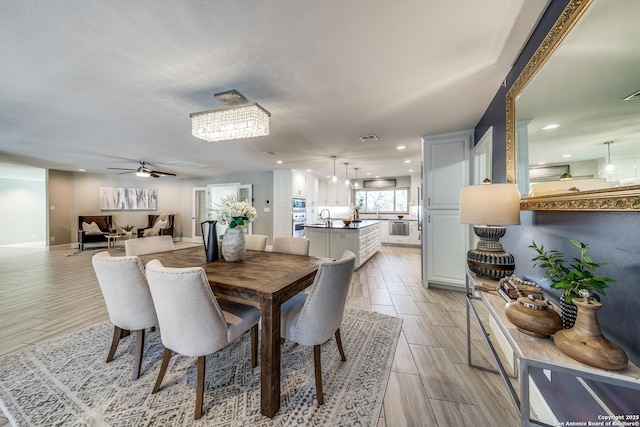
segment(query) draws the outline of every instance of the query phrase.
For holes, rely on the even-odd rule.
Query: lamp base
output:
[[[515,260],[512,254],[505,251],[498,239],[504,235],[507,228],[498,226],[474,226],[474,232],[480,239],[475,249],[472,249],[467,252],[467,263],[470,271],[477,275],[475,276],[496,280],[513,275],[515,271]]]

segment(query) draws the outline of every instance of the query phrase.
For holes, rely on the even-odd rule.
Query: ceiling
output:
[[[358,176],[401,176],[420,172],[420,136],[471,128],[479,121],[547,5],[547,0],[461,0],[453,3],[436,0],[331,0],[304,2],[292,0],[170,1],[3,0],[0,18],[0,82],[0,155],[30,165],[58,170],[117,173],[106,168],[136,168],[143,159],[154,169],[177,173],[176,179],[278,169],[308,170],[317,176],[333,175],[332,155],[337,156],[337,175],[343,175],[347,161],[351,178],[354,166],[359,168]],[[271,112],[270,136],[210,143],[192,137],[189,113],[225,106],[213,94],[234,88]],[[376,133],[378,141],[363,143],[358,137]]]

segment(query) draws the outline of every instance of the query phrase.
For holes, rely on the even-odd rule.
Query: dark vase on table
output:
[[[206,256],[206,262],[214,262],[218,260],[218,242],[216,228],[217,221],[213,220],[208,220],[201,223],[201,229]],[[209,223],[208,232],[208,236],[205,240],[205,235],[204,224]]]

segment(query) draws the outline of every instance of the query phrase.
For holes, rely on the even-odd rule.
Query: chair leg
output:
[[[168,367],[169,361],[171,357],[171,350],[165,347],[163,354],[163,358],[161,366],[156,382],[152,391],[152,394],[154,394],[158,391],[160,387],[165,374]]]
[[[340,329],[338,328],[335,333],[336,342],[341,356],[342,361],[346,361],[346,357],[344,352],[341,340]]]
[[[198,359],[197,374],[196,393],[195,416],[195,420],[200,419],[202,415],[203,399],[205,380],[206,356],[199,356]]]
[[[117,349],[119,341],[122,338],[123,334],[123,330],[116,326],[114,326],[114,330],[111,347],[110,348],[106,361],[106,363],[109,363],[113,358]]]
[[[254,369],[257,365],[257,358],[258,336],[258,326],[257,324],[252,327],[250,331],[251,337],[251,365]]]
[[[136,342],[134,358],[134,365],[132,375],[132,379],[135,380],[139,377],[142,360],[145,336],[145,329],[141,329],[136,331]]]
[[[319,405],[324,405],[324,400],[322,384],[321,359],[321,345],[314,345],[314,357],[315,375],[315,379],[317,396],[317,400]]]

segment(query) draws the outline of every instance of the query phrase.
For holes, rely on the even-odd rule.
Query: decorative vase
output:
[[[565,294],[563,294],[560,299],[560,303],[562,322],[562,329],[569,329],[573,327],[575,323],[578,311],[576,305],[571,302],[565,302]]]
[[[201,232],[205,249],[206,257],[206,262],[214,262],[218,260],[218,241],[217,237],[216,228],[217,221],[213,220],[209,220],[207,221],[201,222]],[[208,231],[208,237],[205,241],[205,235],[204,226],[205,222],[209,224]]]
[[[553,308],[546,298],[537,298],[532,294],[527,297],[521,296],[515,301],[509,302],[505,307],[505,315],[510,322],[517,326],[519,331],[535,336],[543,338],[547,338],[555,333],[562,328],[562,322],[560,317]]]
[[[572,328],[558,331],[553,338],[555,344],[560,351],[576,360],[588,365],[608,370],[618,370],[623,369],[627,366],[628,360],[627,355],[620,347],[602,335],[597,318],[597,310],[603,307],[601,303],[586,298],[574,298],[573,301],[578,310],[576,321]]]
[[[244,233],[241,227],[237,226],[233,228],[229,227],[225,232],[222,242],[222,253],[225,260],[230,262],[241,261],[244,257],[246,250],[246,242]]]

